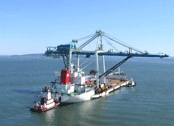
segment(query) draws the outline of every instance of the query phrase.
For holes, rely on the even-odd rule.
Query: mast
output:
[[[98,36],[97,46],[95,54],[96,56],[96,78],[97,88],[99,88],[99,70],[98,57],[98,48],[99,50],[98,45],[99,41],[99,37]]]
[[[105,73],[105,62],[104,55],[102,56],[103,66],[103,73]],[[103,46],[102,35],[100,40],[101,42],[101,46],[100,48],[103,52]],[[105,82],[106,78],[104,75],[103,80],[104,84],[106,81]]]
[[[97,88],[99,88],[99,71],[98,58],[98,50],[95,51],[96,59],[96,78]]]
[[[70,73],[73,73],[73,67],[71,67],[71,66],[72,62],[71,64],[72,60],[71,62],[72,56],[72,50],[70,48],[69,53],[69,67]]]
[[[77,55],[77,73],[79,70],[79,61],[80,55]]]

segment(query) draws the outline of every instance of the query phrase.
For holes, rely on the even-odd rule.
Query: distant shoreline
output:
[[[18,57],[22,58],[29,57],[38,57],[36,58],[42,57],[40,58],[45,57],[47,57],[43,54],[45,53],[40,53],[36,54],[28,54],[14,55],[0,55],[0,57]],[[132,57],[135,58],[150,58],[148,57]],[[174,58],[174,56],[168,56],[170,57],[165,57],[169,59],[171,58]],[[107,56],[104,58],[112,58],[112,56]],[[117,58],[121,57],[122,56],[117,56]],[[85,56],[84,57],[85,59]]]
[[[44,53],[37,53],[35,54],[21,54],[17,55],[19,54],[11,55],[0,55],[1,56],[22,56],[35,55],[44,55]]]

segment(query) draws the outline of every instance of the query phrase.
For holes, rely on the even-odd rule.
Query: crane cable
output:
[[[79,64],[79,68],[81,66],[90,60],[90,57],[89,59],[85,61],[80,65]]]
[[[92,33],[94,34],[91,34],[87,36],[77,39],[73,39],[72,41],[66,43],[69,44],[73,43],[73,40],[76,40],[78,42],[91,37],[92,36],[93,36],[97,33]]]
[[[100,35],[96,34],[94,36],[81,45],[78,49],[79,50],[80,50],[90,43],[91,42]]]
[[[107,39],[103,37],[104,40],[116,51],[119,52],[119,51],[116,47],[111,44],[113,43],[110,43]]]
[[[97,33],[95,33],[90,35],[77,39],[77,41],[80,41],[91,37],[92,36],[93,36]]]
[[[135,49],[135,48],[130,46],[127,44],[123,42],[120,42],[114,39],[113,38],[115,37],[110,38],[112,37],[108,37],[111,35],[108,36],[108,35],[109,34],[105,35],[104,36],[113,41],[123,46],[138,52],[140,53],[144,53],[143,52],[138,50],[139,49]]]
[[[82,70],[94,62],[96,59],[94,59],[94,60],[81,69]]]

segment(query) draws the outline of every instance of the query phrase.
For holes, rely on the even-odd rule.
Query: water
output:
[[[56,108],[43,113],[34,113],[29,111],[31,106],[33,106],[35,101],[39,95],[42,87],[49,85],[51,81],[54,81],[54,71],[60,71],[63,66],[63,61],[60,59],[56,59],[40,57],[0,57],[0,94],[1,98],[0,111],[0,125],[5,126],[5,125],[14,126],[40,125],[47,126],[51,125],[55,126],[60,125],[112,125],[126,126],[152,125],[169,125],[174,126],[174,108],[173,110],[174,102],[174,58],[159,59],[157,58],[133,58],[131,59],[121,66],[121,70],[128,74],[129,79],[132,77],[137,84],[137,86],[133,88],[122,88],[112,93],[105,97],[98,99],[80,103],[60,106]],[[110,57],[106,59],[106,69],[114,65],[122,59],[119,57],[114,59]],[[83,70],[88,71],[96,68],[94,63]],[[86,59],[82,59],[80,62],[84,61]],[[102,71],[101,66],[99,71]]]

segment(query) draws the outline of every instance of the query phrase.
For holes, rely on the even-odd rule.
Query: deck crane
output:
[[[69,44],[59,45],[56,47],[48,47],[46,53],[45,51],[45,55],[49,56],[58,57],[62,57],[64,61],[65,68],[70,70],[70,73],[74,72],[73,71],[71,64],[72,55],[77,55],[77,70],[79,70],[79,56],[82,55],[86,55],[86,57],[90,57],[91,55],[95,55],[96,57],[96,72],[97,70],[96,76],[97,74],[96,79],[97,85],[99,88],[99,80],[102,76],[105,83],[105,76],[106,76],[117,68],[129,59],[129,58],[134,57],[161,57],[159,58],[168,57],[170,56],[166,55],[150,54],[146,52],[144,53],[135,48],[128,45],[115,39],[109,35],[99,30],[100,31],[95,31],[97,32],[93,34],[76,40],[72,40],[72,44]],[[125,56],[127,57],[120,62],[106,71],[105,68],[105,63],[104,56]],[[128,51],[123,53],[123,52],[108,51],[104,51],[103,46],[103,38],[110,46],[116,50],[115,46],[109,41],[111,41],[120,45],[128,49]],[[86,50],[81,50],[88,45],[94,40],[96,39],[98,37],[96,50],[92,51]],[[102,56],[103,62],[103,75],[102,73],[99,77],[99,73],[98,56]],[[89,39],[78,47],[76,45],[80,40],[87,39],[85,38],[89,38]],[[135,53],[132,52],[135,51]]]
[[[106,76],[117,68],[125,62],[130,58],[131,58],[131,56],[127,56],[127,57],[117,64],[115,65],[104,73],[99,76],[100,79],[102,76]]]

